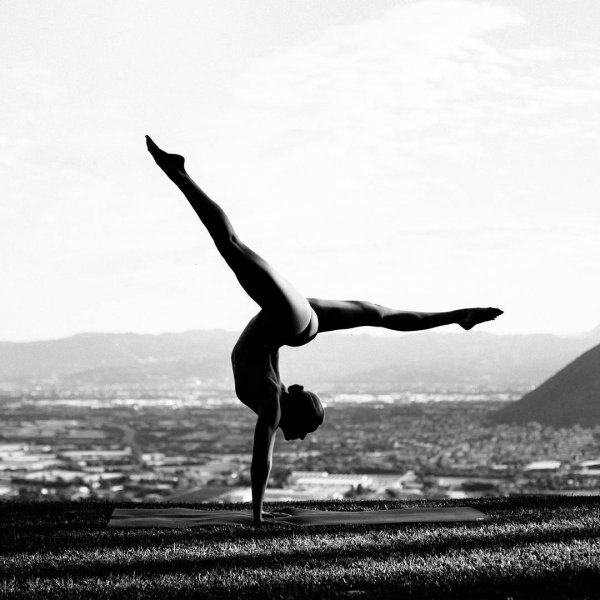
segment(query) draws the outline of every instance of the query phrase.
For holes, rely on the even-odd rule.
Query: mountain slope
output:
[[[519,422],[536,421],[557,427],[567,427],[577,423],[589,427],[600,423],[600,344],[583,354],[518,401],[498,411],[495,416],[496,422]]]

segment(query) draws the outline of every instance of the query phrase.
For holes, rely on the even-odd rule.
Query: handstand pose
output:
[[[286,440],[304,439],[307,434],[316,430],[324,420],[324,411],[318,396],[299,385],[284,386],[280,378],[278,364],[278,350],[283,345],[298,347],[309,342],[319,333],[364,326],[380,327],[400,331],[423,330],[455,323],[467,330],[482,322],[493,320],[503,312],[496,308],[467,308],[447,312],[431,313],[400,311],[364,301],[338,301],[304,297],[263,259],[240,240],[223,210],[200,189],[186,172],[182,156],[164,152],[146,135],[147,147],[157,164],[184,194],[211,236],[219,252],[234,273],[243,288],[261,309],[248,323],[234,347],[231,355],[236,394],[241,401],[258,415],[254,437],[251,473],[254,524],[260,524],[263,518],[263,500],[271,467],[274,442],[277,428],[281,429]]]

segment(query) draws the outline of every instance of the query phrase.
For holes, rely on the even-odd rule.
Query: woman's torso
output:
[[[265,394],[272,393],[280,386],[280,380],[278,368],[278,347],[267,337],[264,323],[260,313],[253,317],[243,331],[235,345],[231,354],[231,358],[234,377],[236,394],[241,402],[258,414],[262,400]]]
[[[283,344],[296,347],[306,344],[316,336],[318,329],[318,320],[312,308],[309,323],[301,333],[287,338],[279,336],[279,331],[262,311],[252,318],[243,331],[233,349],[231,356],[235,385],[236,394],[241,402],[258,414],[262,400],[266,394],[280,393],[283,387],[280,379],[278,362],[279,356],[279,349]]]

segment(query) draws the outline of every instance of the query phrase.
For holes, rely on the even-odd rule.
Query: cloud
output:
[[[506,132],[516,136],[522,124],[533,117],[542,118],[535,131],[545,136],[549,120],[561,120],[558,111],[575,107],[593,108],[598,102],[600,91],[590,48],[588,64],[582,64],[582,54],[574,46],[567,49],[532,45],[510,48],[502,40],[502,32],[525,26],[525,18],[515,9],[465,1],[431,1],[399,6],[378,19],[364,23],[341,26],[304,40],[291,48],[248,62],[238,83],[240,112],[227,115],[241,145],[256,144],[265,155],[282,160],[297,161],[299,154],[315,156],[316,163],[324,152],[335,161],[341,153],[360,174],[360,165],[366,158],[382,172],[387,168],[403,169],[429,157],[463,156],[466,161],[482,155],[485,136]]]
[[[600,257],[594,227],[569,230],[562,223],[597,223],[597,160],[600,129],[600,46],[564,40],[536,43],[529,28],[545,29],[524,5],[465,1],[404,1],[376,19],[317,30],[265,55],[253,50],[237,67],[229,62],[216,80],[199,77],[194,67],[212,54],[181,62],[181,47],[197,47],[191,37],[148,54],[145,42],[130,56],[129,36],[121,38],[106,64],[103,50],[84,46],[79,68],[64,74],[50,56],[46,68],[21,61],[0,69],[4,92],[0,101],[3,124],[0,151],[1,182],[7,202],[1,207],[4,229],[0,244],[6,255],[21,254],[21,270],[73,291],[85,284],[94,289],[87,302],[95,302],[115,280],[132,282],[127,288],[133,315],[136,297],[165,284],[170,289],[195,293],[194,264],[201,262],[202,279],[228,291],[233,312],[239,289],[220,286],[230,276],[185,202],[147,159],[142,138],[147,125],[166,149],[186,154],[191,171],[205,190],[221,203],[244,239],[309,295],[368,294],[395,303],[399,297],[414,306],[438,297],[442,287],[444,303],[459,303],[472,293],[505,291],[499,280],[527,288],[532,271],[539,278],[572,280],[573,263],[581,270]],[[216,299],[211,316],[223,323],[229,320]],[[137,31],[138,23],[130,20],[123,31]],[[88,56],[98,73],[88,69]]]
[[[479,226],[492,216],[476,199],[503,206],[493,216],[497,222],[511,220],[511,205],[519,219],[532,200],[520,200],[524,188],[531,198],[541,192],[525,179],[545,160],[552,179],[567,168],[568,157],[559,165],[551,152],[551,142],[564,147],[563,140],[595,140],[589,126],[600,118],[600,90],[595,47],[566,42],[560,46],[537,45],[528,39],[525,13],[509,7],[466,1],[428,1],[403,4],[376,19],[319,32],[264,57],[248,59],[237,82],[237,105],[216,118],[205,119],[205,128],[219,140],[204,158],[207,170],[218,184],[221,197],[236,208],[259,198],[264,211],[245,218],[248,231],[262,231],[278,248],[292,242],[279,225],[283,213],[301,230],[313,229],[316,239],[331,235],[331,223],[337,223],[334,235],[339,246],[350,248],[360,227],[365,239],[373,235],[392,236],[399,217],[421,222],[452,220],[463,212]]]

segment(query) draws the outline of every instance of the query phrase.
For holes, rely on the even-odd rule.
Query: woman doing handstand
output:
[[[157,164],[184,194],[211,236],[219,252],[234,273],[243,288],[261,309],[248,323],[234,347],[231,355],[236,394],[241,401],[258,415],[254,436],[251,470],[253,513],[255,523],[260,524],[263,518],[263,500],[271,468],[276,429],[281,428],[286,440],[304,439],[307,434],[315,431],[324,420],[324,411],[318,396],[299,385],[285,386],[279,377],[278,352],[281,346],[301,346],[311,341],[318,333],[364,326],[381,327],[398,331],[417,331],[456,323],[467,330],[480,323],[494,319],[504,312],[496,308],[469,308],[436,313],[400,311],[364,301],[338,301],[304,297],[263,259],[240,240],[223,210],[202,191],[185,171],[183,156],[164,152],[146,135],[147,147]]]

